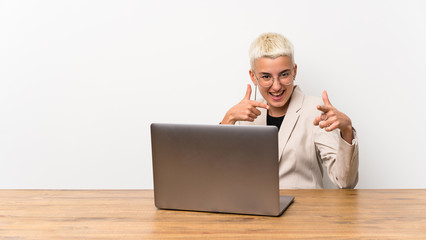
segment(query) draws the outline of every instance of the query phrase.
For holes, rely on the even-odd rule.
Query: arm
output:
[[[354,138],[351,144],[347,143],[339,134],[338,131],[327,132],[319,128],[315,128],[315,134],[314,138],[317,156],[318,159],[326,166],[329,179],[339,188],[354,188],[358,181],[359,151],[357,134],[354,129],[352,135],[353,133]]]
[[[352,126],[352,123],[349,117],[335,108],[330,102],[326,91],[324,91],[322,97],[325,105],[318,105],[317,109],[323,112],[321,115],[315,118],[314,123],[315,126],[319,126],[316,130],[315,144],[317,151],[317,157],[326,165],[328,176],[334,184],[340,188],[353,188],[356,186],[358,179],[358,167],[359,163],[358,142],[355,131]],[[336,129],[340,129],[340,134],[337,133]]]

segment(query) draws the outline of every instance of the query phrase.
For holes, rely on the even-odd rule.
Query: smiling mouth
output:
[[[283,91],[277,93],[273,93],[269,92],[270,95],[274,98],[279,98],[284,95],[285,90],[281,90]]]

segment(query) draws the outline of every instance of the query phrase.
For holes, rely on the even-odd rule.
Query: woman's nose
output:
[[[280,82],[278,78],[277,78],[273,80],[272,90],[278,90],[282,87],[281,86]]]

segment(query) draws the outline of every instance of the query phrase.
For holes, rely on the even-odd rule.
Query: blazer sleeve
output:
[[[354,188],[358,181],[359,154],[358,141],[358,137],[355,129],[353,129],[354,137],[352,144],[347,143],[340,135],[339,129],[331,132],[327,132],[319,127],[315,127],[314,141],[317,155],[317,159],[325,165],[327,169],[327,173],[331,181],[339,188]]]

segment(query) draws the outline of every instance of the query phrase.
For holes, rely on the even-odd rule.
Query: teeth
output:
[[[284,92],[279,92],[281,93],[271,93],[271,95],[275,96],[279,96]]]

